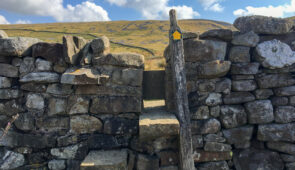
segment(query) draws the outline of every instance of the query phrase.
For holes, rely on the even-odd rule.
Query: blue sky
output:
[[[184,19],[208,19],[224,21],[232,23],[238,16],[253,15],[261,15],[277,17],[287,17],[295,15],[295,0],[0,0],[0,24],[11,24],[38,23],[61,22],[73,22],[94,21],[127,20],[145,20],[149,19],[164,20],[168,19],[168,12],[172,7],[178,11],[178,17]]]

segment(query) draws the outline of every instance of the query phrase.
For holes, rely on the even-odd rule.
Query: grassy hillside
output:
[[[150,20],[146,21],[122,21],[100,22],[76,23],[59,23],[39,24],[17,25],[0,25],[0,29],[5,30],[9,36],[20,36],[35,37],[43,40],[47,42],[62,42],[62,37],[65,33],[74,34],[81,36],[87,39],[92,39],[96,36],[100,36],[105,35],[110,38],[110,41],[125,44],[132,45],[145,48],[151,51],[152,53],[141,49],[128,47],[112,43],[112,52],[126,52],[126,51],[139,53],[145,55],[146,61],[146,69],[149,70],[163,69],[164,67],[163,51],[168,44],[168,39],[169,21],[153,21]],[[232,25],[224,22],[205,20],[181,20],[179,23],[183,30],[202,33],[203,32],[211,29],[224,28],[232,28]]]

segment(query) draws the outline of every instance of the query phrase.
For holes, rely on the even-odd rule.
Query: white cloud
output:
[[[33,23],[29,20],[19,20],[14,23],[16,24],[29,24]]]
[[[216,12],[221,12],[225,9],[224,8],[220,3],[221,2],[224,0],[198,0],[201,5],[203,6],[204,10],[208,10]]]
[[[59,22],[86,21],[106,21],[110,20],[110,19],[106,10],[92,2],[88,1],[85,1],[75,6],[69,5],[66,7],[63,6],[63,0],[20,0],[0,0],[0,9],[1,9],[22,14],[42,16],[50,16],[54,18]]]
[[[286,13],[295,13],[295,0],[291,0],[290,3],[291,4],[287,4],[276,6],[270,6],[272,5],[265,7],[256,7],[248,6],[244,9],[238,9],[233,12],[234,15],[237,16],[242,16],[255,15],[259,15],[277,17],[284,17]]]
[[[6,19],[4,16],[0,15],[0,24],[10,24]]]
[[[118,6],[132,8],[137,10],[141,12],[142,16],[147,19],[167,19],[169,16],[169,11],[172,7],[173,8],[177,10],[178,18],[181,19],[191,19],[196,17],[200,15],[199,14],[196,10],[195,12],[192,7],[184,6],[186,5],[180,6],[168,6],[168,1],[170,0],[106,0],[110,3]]]

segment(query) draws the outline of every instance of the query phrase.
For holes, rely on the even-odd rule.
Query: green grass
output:
[[[165,48],[168,44],[169,40],[168,37],[169,25],[169,21],[120,21],[76,23],[59,23],[39,24],[17,25],[0,25],[0,29],[5,30],[9,36],[16,36],[35,37],[47,42],[62,42],[63,32],[68,33],[77,33],[75,34],[89,40],[95,38],[89,34],[100,36],[105,35],[112,41],[146,48],[154,52],[155,56],[153,56],[146,51],[114,44],[111,45],[111,52],[134,52],[142,54],[145,56],[147,70],[151,70],[164,69],[165,61],[162,56]],[[232,25],[227,23],[207,20],[180,20],[179,24],[183,30],[201,33],[210,29],[225,28],[233,29]],[[20,30],[22,29],[29,29],[27,30]],[[47,32],[41,32],[43,31],[49,31]]]

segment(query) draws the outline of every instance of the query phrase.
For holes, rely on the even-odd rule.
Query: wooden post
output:
[[[193,156],[192,141],[190,119],[190,113],[188,103],[186,80],[185,67],[184,54],[182,34],[180,27],[178,25],[176,17],[176,11],[172,9],[170,12],[170,30],[169,35],[171,55],[173,77],[175,101],[176,115],[180,123],[179,151],[180,165],[179,163],[180,170],[195,170]]]

